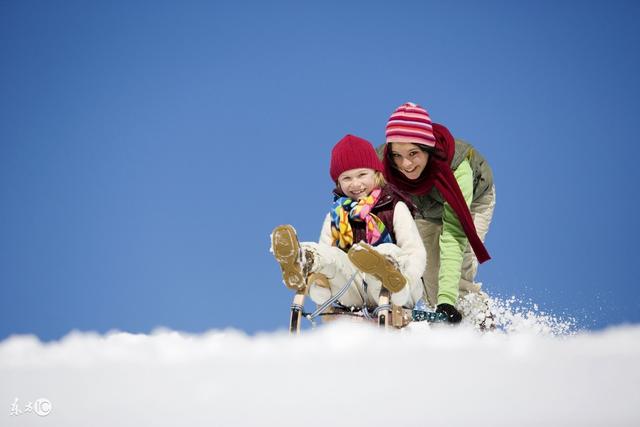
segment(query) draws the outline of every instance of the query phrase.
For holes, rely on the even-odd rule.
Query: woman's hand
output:
[[[443,303],[438,305],[436,311],[438,313],[443,313],[447,316],[449,323],[455,324],[459,323],[462,319],[460,312],[453,306],[447,303]]]

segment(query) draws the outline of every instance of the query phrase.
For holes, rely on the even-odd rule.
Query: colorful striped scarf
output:
[[[391,243],[392,239],[384,223],[375,215],[371,211],[379,199],[381,192],[381,188],[376,188],[367,196],[355,201],[347,197],[340,197],[334,203],[331,212],[333,245],[338,247],[343,250],[346,250],[353,245],[354,235],[350,220],[366,222],[366,242],[374,246],[383,243]]]

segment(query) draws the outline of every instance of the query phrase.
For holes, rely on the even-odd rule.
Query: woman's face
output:
[[[408,178],[414,180],[418,178],[427,165],[429,158],[429,154],[421,149],[418,145],[410,143],[391,143],[391,156],[396,167],[399,170]]]
[[[370,194],[376,186],[375,181],[375,172],[373,169],[365,168],[359,168],[357,169],[353,169],[343,172],[338,178],[338,184],[340,188],[346,196],[354,200],[357,200]]]

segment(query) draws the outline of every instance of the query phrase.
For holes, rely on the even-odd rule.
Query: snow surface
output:
[[[113,332],[103,335],[75,331],[58,341],[43,343],[33,336],[13,336],[0,343],[0,400],[5,410],[0,415],[1,426],[45,425],[50,426],[280,426],[375,425],[379,423],[444,426],[559,426],[636,426],[640,425],[640,325],[621,326],[603,331],[558,336],[527,327],[519,331],[481,333],[468,326],[454,328],[444,325],[430,328],[425,324],[414,324],[404,331],[382,331],[364,324],[335,322],[293,338],[284,332],[251,336],[232,330],[190,334],[160,329],[148,335]],[[51,411],[45,418],[30,412],[12,416],[9,409],[17,397],[19,407],[44,397],[51,402]]]

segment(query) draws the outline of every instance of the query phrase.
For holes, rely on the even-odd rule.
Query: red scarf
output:
[[[450,166],[455,152],[455,140],[447,128],[433,122],[433,129],[436,140],[435,152],[430,154],[427,165],[419,177],[415,180],[409,179],[400,171],[394,167],[388,153],[389,143],[384,146],[384,174],[387,180],[400,189],[413,195],[420,196],[428,194],[432,189],[434,185],[455,212],[474,252],[479,262],[483,263],[491,258],[478,235],[470,212],[463,195]]]

